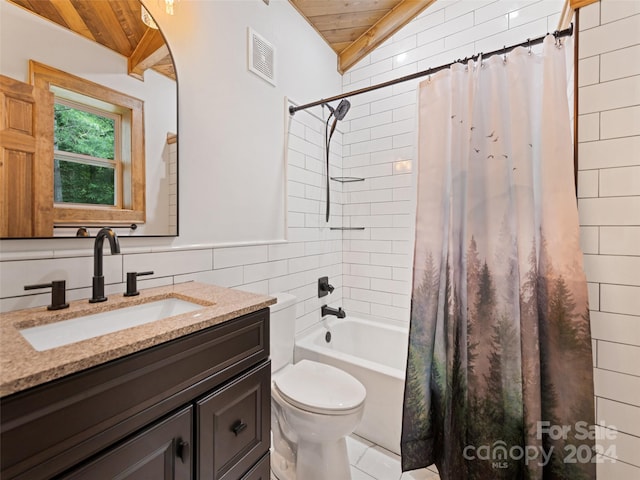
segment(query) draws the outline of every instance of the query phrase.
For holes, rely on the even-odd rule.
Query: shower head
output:
[[[343,120],[350,108],[350,103],[347,99],[342,99],[337,108],[335,109],[334,114],[337,120]]]
[[[350,107],[350,102],[344,98],[338,105],[334,110],[331,106],[327,105],[331,112],[334,118],[331,128],[329,136],[329,141],[336,128],[337,123],[339,120],[343,120],[347,113]]]
[[[350,102],[344,98],[338,105],[335,109],[329,104],[324,104],[335,118],[335,120],[343,120],[347,113],[350,107]]]

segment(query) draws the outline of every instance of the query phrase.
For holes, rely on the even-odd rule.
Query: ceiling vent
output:
[[[273,45],[267,41],[253,30],[254,29],[248,28],[248,58],[249,70],[275,86],[276,85],[275,76],[275,51]]]

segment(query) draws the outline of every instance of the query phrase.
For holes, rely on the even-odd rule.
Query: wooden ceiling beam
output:
[[[558,24],[557,30],[562,30],[568,27],[571,22],[573,18],[574,12],[573,8],[571,6],[571,0],[565,0]]]
[[[143,81],[144,71],[152,67],[157,63],[170,54],[170,53],[161,33],[156,29],[148,28],[134,51],[128,59],[128,74]]]
[[[350,45],[341,52],[338,57],[338,71],[342,74],[410,21],[422,11],[437,0],[404,0],[399,3],[388,13]]]
[[[601,0],[565,0],[558,25],[557,30],[563,30],[569,27],[573,19],[574,14],[575,10],[586,6]]]
[[[568,0],[572,9],[575,10],[579,8],[581,8],[601,0]]]
[[[338,54],[350,45],[351,45],[352,42],[338,42],[330,45],[333,50]]]

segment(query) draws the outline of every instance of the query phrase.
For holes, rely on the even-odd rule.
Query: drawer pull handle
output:
[[[188,461],[189,455],[189,442],[183,441],[184,440],[179,440],[177,444],[177,455],[181,460],[184,464]]]
[[[237,437],[242,431],[243,431],[247,428],[247,424],[242,421],[243,420],[238,420],[232,425],[231,430]]]

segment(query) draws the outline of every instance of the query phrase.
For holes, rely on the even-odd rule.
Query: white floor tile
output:
[[[431,470],[425,469],[421,469],[403,473],[400,480],[439,480],[439,475]]]
[[[373,477],[353,466],[351,466],[351,480],[377,480]]]
[[[362,457],[357,464],[357,468],[373,476],[378,480],[399,480],[402,475],[400,461],[400,457],[392,453],[377,446],[367,449]]]
[[[359,436],[353,434],[346,439],[349,458],[351,466],[351,480],[440,480],[435,466],[431,466],[427,468],[403,473],[401,471],[401,464],[399,456],[380,447]],[[277,480],[275,476],[271,473],[271,480]]]
[[[372,443],[356,435],[352,435],[346,438],[347,447],[349,459],[351,465],[356,465],[363,455],[367,449],[373,446]]]

